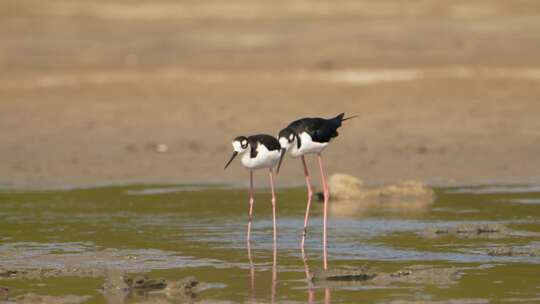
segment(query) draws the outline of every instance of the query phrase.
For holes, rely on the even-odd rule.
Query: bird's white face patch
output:
[[[233,141],[232,144],[234,151],[238,152],[239,153],[244,151],[245,149],[241,147],[243,146],[241,142],[239,141]],[[247,141],[243,140],[246,142],[244,146],[247,145]]]
[[[287,138],[283,137],[280,137],[279,140],[281,147],[281,148],[286,149],[288,149],[290,146],[290,144]]]

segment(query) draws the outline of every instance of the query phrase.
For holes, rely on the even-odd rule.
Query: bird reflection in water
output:
[[[316,291],[316,286],[314,286],[310,269],[307,255],[304,248],[301,246],[301,252],[305,275],[308,286],[307,293],[308,291],[308,296],[307,303],[316,303],[315,299]],[[255,268],[251,245],[251,243],[248,239],[246,243],[249,264],[250,282],[250,293],[249,302],[255,303],[257,302],[256,297]],[[271,288],[270,303],[276,303],[277,285],[277,243],[273,241],[272,256],[272,273]],[[324,303],[327,304],[331,303],[331,291],[329,287],[324,287]]]
[[[256,302],[255,291],[255,270],[251,248],[251,243],[249,239],[247,241],[247,247],[249,264],[250,272],[250,302]],[[275,240],[273,242],[273,252],[272,269],[271,292],[271,303],[275,303],[276,298],[277,280],[277,244]]]
[[[247,247],[249,264],[250,272],[250,300],[254,302],[255,302],[255,272],[252,254],[251,249],[251,243],[249,239],[247,239]]]
[[[315,287],[313,283],[312,276],[309,266],[308,261],[307,255],[303,246],[301,246],[302,261],[303,261],[305,276],[306,276],[306,280],[308,284],[308,298],[307,303],[315,303]],[[331,292],[329,287],[325,287],[324,290],[324,303],[327,304],[331,303]]]

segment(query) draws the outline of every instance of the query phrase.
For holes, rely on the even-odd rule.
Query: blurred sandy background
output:
[[[305,116],[332,116],[342,112],[360,115],[341,129],[340,136],[325,154],[328,171],[351,173],[372,184],[414,179],[438,184],[540,181],[540,2],[536,0],[413,1],[405,0],[362,1],[263,1],[241,0],[216,1],[4,0],[0,2],[0,185],[7,187],[42,187],[126,182],[219,181],[246,183],[247,174],[237,163],[224,173],[223,166],[231,153],[230,140],[237,135],[263,132],[275,134],[291,120]],[[282,184],[303,184],[300,161],[287,159],[278,180]],[[257,174],[258,182],[266,184],[266,175]]]

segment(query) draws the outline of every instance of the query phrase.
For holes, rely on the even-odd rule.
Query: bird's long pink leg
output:
[[[253,191],[254,193],[253,186],[253,170],[250,170],[250,182],[249,201],[249,218],[247,232],[247,239],[249,243],[250,238],[252,221],[253,208],[254,202],[254,196]]]
[[[324,200],[323,213],[323,254],[324,266],[324,270],[327,270],[327,215],[329,195],[329,191],[326,180],[323,167],[322,158],[320,154],[318,154],[318,159],[320,170],[321,178],[323,189]]]
[[[275,303],[276,292],[277,282],[277,244],[275,239],[274,238],[273,245],[273,256],[272,273],[272,277],[271,296],[271,303]]]
[[[276,219],[276,202],[275,191],[274,178],[272,168],[270,168],[269,171],[270,182],[271,186],[272,200],[273,222],[273,256],[272,275],[271,298],[271,303],[275,303],[276,292],[277,280],[277,231],[276,226],[277,228]]]
[[[305,159],[305,158],[302,154],[302,161],[305,177],[308,194],[308,197],[306,209],[304,224],[304,228],[302,236],[301,245],[302,249],[304,246],[305,240],[307,232],[307,228],[309,219],[309,214],[312,197],[313,193],[309,173]]]
[[[273,223],[273,241],[276,242],[277,238],[276,219],[276,202],[275,189],[273,172],[271,168],[269,170],[270,183],[271,187],[272,201]]]

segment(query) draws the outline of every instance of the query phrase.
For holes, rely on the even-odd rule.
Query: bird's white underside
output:
[[[301,132],[303,133],[299,134],[301,141],[301,147],[298,149],[296,140],[291,144],[290,153],[293,157],[298,157],[307,154],[317,154],[322,152],[326,147],[329,143],[322,143],[314,142],[309,134],[305,132]]]
[[[233,141],[232,144],[234,151],[241,153],[244,149],[242,147],[241,143],[238,141]]]
[[[257,155],[255,158],[251,158],[250,153],[250,147],[242,152],[241,157],[241,162],[243,166],[249,169],[254,169],[271,168],[276,166],[279,160],[280,156],[280,150],[275,150],[269,151],[263,144],[259,144],[257,148]]]

